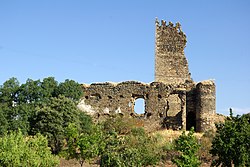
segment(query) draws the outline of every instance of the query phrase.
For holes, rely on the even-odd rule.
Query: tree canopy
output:
[[[238,116],[233,116],[232,110],[230,108],[230,116],[226,121],[225,119],[225,123],[217,124],[216,126],[217,128],[216,135],[212,142],[212,148],[209,152],[215,157],[217,157],[214,161],[212,165],[217,166],[221,165],[224,166],[230,167],[234,165],[237,166],[250,166],[250,114],[242,115],[243,116],[236,115]]]
[[[8,166],[17,167],[21,166],[34,167],[44,167],[51,166],[51,167],[59,165],[59,161],[58,157],[52,155],[50,151],[50,149],[47,144],[47,139],[43,136],[39,134],[38,134],[34,136],[25,136],[20,132],[22,131],[18,131],[16,132],[12,132],[0,138],[0,166]]]
[[[52,131],[52,127],[59,129],[67,126],[68,122],[76,122],[80,124],[79,118],[81,117],[78,111],[75,104],[81,97],[83,93],[81,89],[81,85],[74,81],[66,79],[65,82],[58,83],[53,77],[48,77],[41,80],[37,80],[27,79],[26,83],[20,85],[19,81],[15,78],[11,78],[3,83],[0,87],[0,124],[1,126],[0,135],[7,131],[16,130],[20,129],[24,134],[34,134],[34,132],[41,132],[40,128],[47,129],[47,131]],[[49,123],[46,124],[40,121],[43,119],[40,117],[46,117],[46,119],[51,119],[50,122],[56,122],[59,126],[54,126],[54,125],[49,128]],[[42,126],[37,126],[40,124]]]

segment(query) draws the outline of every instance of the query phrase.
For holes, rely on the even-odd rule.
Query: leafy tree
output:
[[[101,156],[101,162],[100,166],[106,167],[115,166],[124,167],[131,166],[129,167],[136,166],[143,166],[154,165],[158,163],[160,159],[160,154],[159,156],[160,149],[156,145],[156,140],[152,137],[145,133],[144,129],[140,128],[134,128],[135,126],[130,121],[117,118],[112,118],[114,119],[109,119],[105,122],[104,122],[105,142],[106,143],[105,150]],[[124,127],[125,128],[124,132],[120,127]]]
[[[122,155],[125,163],[125,166],[142,166],[155,165],[160,160],[159,151],[159,150],[156,145],[156,141],[155,138],[148,136],[145,132],[143,128],[133,128],[128,136],[125,137],[126,144],[126,148],[124,154]]]
[[[37,80],[28,79],[24,85],[23,83],[20,87],[19,92],[19,102],[22,103],[34,104],[35,103],[48,102],[48,101],[51,97],[55,97],[59,96],[56,93],[56,92],[58,88],[58,82],[53,78],[55,77],[46,77],[48,78],[44,78],[43,81]]]
[[[26,103],[30,104],[41,101],[43,97],[42,98],[42,94],[41,81],[39,80],[33,81],[35,80],[29,79],[28,79],[24,85],[23,83],[20,87],[19,94],[19,103]]]
[[[2,124],[0,133],[5,131],[9,131],[21,129],[23,131],[22,132],[26,134],[29,128],[28,117],[28,112],[25,106],[21,105],[18,105],[18,101],[20,88],[18,80],[15,78],[11,78],[5,82],[4,83],[0,88],[0,103],[1,101],[0,108],[1,122],[0,124]]]
[[[234,165],[235,166],[250,166],[250,114],[245,115],[241,116],[237,115],[238,116],[234,117],[231,108],[230,111],[230,116],[229,118],[225,120],[225,123],[217,124],[216,127],[217,128],[216,135],[212,142],[212,148],[210,152],[214,157],[218,158],[214,160],[212,164],[214,166],[221,166],[219,165],[230,167]]]
[[[80,112],[77,108],[74,102],[73,102],[69,99],[65,97],[60,95],[58,98],[53,97],[52,99],[51,97],[50,103],[47,103],[42,106],[38,108],[36,108],[36,112],[34,116],[30,122],[31,126],[31,134],[41,133],[42,134],[48,138],[49,144],[49,145],[52,149],[53,153],[58,153],[61,149],[63,143],[64,135],[64,130],[68,125],[69,123],[73,123],[73,122],[79,125],[79,112]]]
[[[3,103],[7,104],[9,106],[13,106],[17,100],[17,98],[19,87],[19,83],[17,79],[15,78],[10,78],[10,79],[3,83],[4,84],[0,86],[0,102]]]
[[[68,98],[73,99],[71,100],[77,101],[82,97],[83,93],[82,89],[80,84],[72,80],[70,80],[66,79],[65,82],[59,84],[57,91],[57,94],[63,95]]]
[[[100,165],[104,167],[114,166],[123,167],[142,166],[155,165],[160,159],[159,148],[155,146],[156,142],[155,138],[148,136],[142,128],[133,128],[132,124],[128,126],[124,125],[126,127],[126,131],[121,131],[121,124],[125,124],[128,120],[117,119],[113,120],[109,119],[100,125],[93,125],[90,131],[86,131],[82,133],[78,132],[76,124],[70,124],[66,129],[67,142],[67,146],[66,150],[68,158],[75,158],[79,161],[81,165],[86,161],[88,161],[101,155],[101,161]],[[120,123],[116,122],[119,121]],[[110,124],[115,123],[112,125]]]
[[[2,124],[1,128],[3,128],[0,131],[16,131],[19,129],[26,135],[29,130],[29,123],[28,119],[29,111],[27,110],[27,106],[25,105],[7,106],[7,104],[6,103],[2,103],[1,105],[0,103],[0,125]]]
[[[103,167],[110,167],[115,166],[120,167],[124,166],[123,160],[121,156],[122,152],[124,147],[122,147],[123,139],[124,139],[123,137],[119,137],[117,133],[115,132],[109,132],[106,137],[105,140],[106,145],[105,147],[105,151],[101,156],[100,166]]]
[[[77,142],[79,138],[80,135],[79,130],[76,124],[74,123],[70,123],[66,129],[65,129],[66,143],[67,141],[66,145],[66,149],[65,147],[61,154],[65,156],[66,156],[67,159],[75,159],[79,160],[80,159],[80,155],[78,149]]]
[[[177,156],[171,161],[179,167],[198,167],[200,164],[199,157],[198,159],[197,153],[199,149],[200,146],[197,141],[194,135],[194,130],[193,126],[187,135],[186,135],[184,130],[183,132],[174,142],[174,149],[178,151],[179,151],[180,155]]]
[[[64,131],[70,122],[75,122],[82,133],[82,130],[89,131],[88,127],[88,123],[91,123],[92,119],[76,108],[76,103],[82,95],[82,90],[80,84],[72,80],[65,80],[65,82],[59,84],[53,77],[43,78],[43,81],[29,79],[23,84],[21,86],[16,78],[11,78],[5,82],[0,87],[0,124],[1,126],[0,135],[8,131],[15,131],[19,129],[25,134],[30,133],[28,134],[34,135],[39,132],[40,132],[48,136],[50,146],[54,146],[52,148],[53,152],[58,152],[60,149],[62,144],[62,140],[65,136]]]
[[[86,114],[85,112],[79,111],[78,115],[79,117],[79,125],[80,129],[79,132],[82,133],[91,133],[92,129],[93,130],[92,126],[93,128],[93,124],[92,117]]]
[[[7,131],[8,129],[8,122],[3,111],[1,105],[0,107],[0,136],[4,135]]]
[[[69,125],[66,129],[67,142],[67,146],[66,153],[68,158],[74,158],[78,160],[81,166],[82,166],[85,161],[96,157],[101,154],[104,148],[104,145],[103,134],[99,126],[93,125],[91,131],[88,133],[81,133],[80,135],[76,125],[74,124],[69,124]]]
[[[52,97],[56,97],[56,91],[58,87],[58,83],[55,79],[54,77],[47,77],[49,78],[44,78],[42,83],[41,84],[42,91],[42,95],[44,99]]]
[[[65,82],[59,84],[53,77],[43,78],[43,81],[29,79],[23,84],[21,86],[16,78],[11,78],[5,82],[0,87],[0,135],[2,135],[8,131],[17,131],[19,128],[23,134],[28,134],[33,135],[40,133],[48,137],[49,146],[52,148],[53,153],[58,153],[61,149],[65,135],[65,129],[69,123],[75,123],[80,133],[84,132],[86,133],[91,131],[89,124],[93,124],[91,118],[77,109],[76,105],[82,94],[82,89],[80,84],[72,80],[65,80]]]
[[[129,134],[125,136],[119,136],[115,133],[109,135],[108,139],[105,140],[106,144],[105,152],[101,155],[101,162],[100,166],[105,167],[117,166],[120,167],[128,167],[141,166],[156,165],[159,161],[160,159],[159,150],[156,146],[156,144],[154,140],[145,134],[144,130],[140,128],[136,128],[132,130],[131,134]]]
[[[26,104],[22,104],[12,107],[6,108],[5,112],[7,113],[8,127],[8,131],[17,131],[19,129],[21,130],[23,134],[27,134],[29,130],[29,111],[29,106]]]
[[[91,132],[92,133],[82,133],[79,137],[79,141],[78,139],[77,144],[79,149],[80,155],[80,161],[82,167],[83,162],[87,160],[91,160],[91,159],[96,157],[102,153],[104,149],[105,143],[104,143],[102,131],[100,130],[98,126],[94,126],[94,127]]]
[[[58,157],[51,155],[50,149],[47,145],[47,139],[41,135],[39,134],[35,136],[28,136],[26,137],[22,135],[21,131],[17,132],[13,132],[1,138],[0,139],[0,166],[8,166],[17,167],[22,166],[33,167],[41,167],[56,166],[60,163]]]

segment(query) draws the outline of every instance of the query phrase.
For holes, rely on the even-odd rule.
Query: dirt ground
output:
[[[60,160],[60,167],[81,167],[79,162],[76,160],[70,159],[72,160],[66,160],[62,158]],[[99,166],[95,164],[91,164],[85,163],[84,162],[83,167],[97,167]]]

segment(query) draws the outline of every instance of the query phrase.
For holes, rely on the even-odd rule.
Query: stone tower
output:
[[[182,32],[179,22],[174,25],[169,21],[168,26],[165,21],[162,20],[160,24],[157,19],[155,22],[156,29],[155,34],[155,82],[148,83],[144,83],[136,81],[128,81],[117,83],[106,82],[102,83],[83,84],[82,87],[84,94],[78,106],[81,110],[85,111],[97,119],[107,118],[107,114],[111,116],[117,114],[125,118],[134,118],[138,120],[140,124],[152,130],[156,130],[162,128],[177,130],[183,129],[190,130],[191,127],[195,127],[195,131],[202,132],[214,127],[214,122],[216,113],[215,104],[216,99],[215,88],[215,83],[211,80],[204,81],[196,83],[192,80],[189,72],[187,60],[184,54],[184,49],[186,45],[186,35]],[[144,99],[144,113],[140,114],[135,112],[135,104],[138,99]]]
[[[155,33],[155,81],[158,82],[162,82],[168,84],[180,84],[184,83],[188,80],[191,80],[187,62],[186,58],[184,54],[184,49],[186,45],[187,40],[186,39],[186,35],[182,32],[180,24],[176,23],[175,27],[170,21],[168,25],[166,25],[166,21],[162,20],[160,24],[156,18],[155,25],[156,28]]]
[[[215,106],[216,100],[215,83],[211,80],[206,80],[208,81],[203,81],[197,84],[196,87],[196,131],[201,132],[203,132],[207,130],[207,129],[211,129],[215,128],[214,122],[214,118],[216,114],[216,110]]]

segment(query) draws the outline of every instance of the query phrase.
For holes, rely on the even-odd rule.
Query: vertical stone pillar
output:
[[[216,101],[215,88],[215,84],[213,81],[209,80],[207,81],[203,81],[197,84],[196,89],[197,89],[196,104],[196,131],[199,132],[203,132],[212,128],[214,128],[214,117],[216,112],[215,105]]]
[[[184,91],[179,95],[181,100],[181,105],[182,119],[182,130],[186,130],[186,120],[187,122],[186,117],[187,117],[186,114],[186,91]]]

